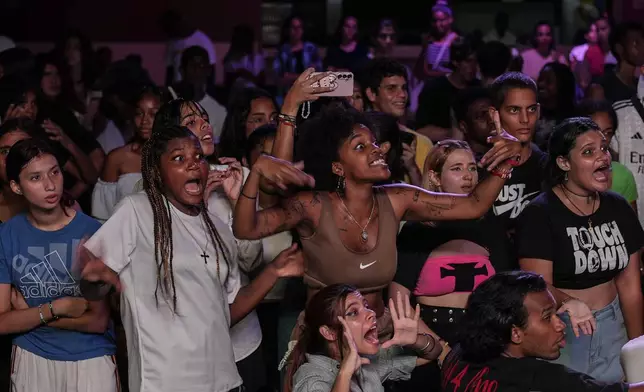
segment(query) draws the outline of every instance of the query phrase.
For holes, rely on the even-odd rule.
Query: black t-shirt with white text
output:
[[[533,144],[531,155],[525,163],[513,169],[512,176],[506,182],[493,205],[493,211],[502,226],[507,230],[511,230],[515,228],[515,221],[519,215],[532,199],[534,199],[543,189],[542,185],[544,177],[545,166],[547,155]]]
[[[566,289],[585,289],[610,281],[620,273],[629,264],[629,257],[644,246],[644,232],[633,209],[623,197],[610,191],[600,193],[599,206],[595,212],[589,216],[580,216],[570,211],[551,189],[541,194],[524,209],[518,222],[516,237],[519,258],[528,258],[552,261],[553,281],[554,287]]]
[[[477,391],[496,392],[609,392],[623,392],[628,390],[628,385],[623,383],[608,384],[598,381],[587,375],[576,372],[561,365],[534,358],[515,358],[501,357],[482,363],[472,363],[461,360],[461,353],[458,345],[450,353],[445,360],[442,367],[442,392],[473,392]]]

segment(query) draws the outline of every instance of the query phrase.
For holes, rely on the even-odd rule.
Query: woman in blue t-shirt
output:
[[[72,208],[73,203],[63,191],[63,176],[58,162],[49,144],[42,139],[27,139],[15,143],[6,158],[6,175],[12,192],[24,196],[28,207],[26,212],[15,216],[0,227],[0,335],[13,334],[11,389],[15,392],[49,391],[54,392],[85,391],[112,392],[118,390],[118,379],[116,374],[114,337],[110,325],[108,305],[105,301],[89,302],[81,297],[78,282],[72,269],[77,249],[82,240],[97,231],[100,225],[97,221]]]
[[[588,118],[578,117],[565,120],[553,130],[549,143],[549,177],[551,188],[534,199],[521,213],[517,233],[518,258],[522,269],[539,273],[543,276],[556,300],[562,321],[566,323],[566,340],[558,362],[601,381],[610,382],[622,381],[624,375],[620,363],[621,348],[628,341],[644,334],[644,307],[640,285],[640,251],[644,244],[644,233],[636,214],[625,199],[609,190],[611,181],[611,159],[607,142],[598,125]],[[544,323],[551,322],[544,318]]]

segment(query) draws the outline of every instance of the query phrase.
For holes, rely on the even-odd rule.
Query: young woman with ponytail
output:
[[[442,346],[429,334],[419,333],[420,310],[418,306],[414,309],[410,304],[408,295],[404,299],[399,293],[395,302],[392,298],[389,304],[394,325],[394,333],[392,339],[382,344],[379,343],[375,312],[369,308],[368,302],[355,287],[342,284],[335,284],[323,288],[312,297],[308,303],[303,330],[292,354],[293,360],[289,367],[285,383],[285,392],[329,391],[336,392],[373,392],[384,391],[383,382],[389,380],[408,380],[414,367],[426,364],[441,352]]]
[[[114,286],[121,291],[121,314],[127,335],[130,391],[203,391],[224,392],[241,390],[242,381],[236,369],[229,328],[251,311],[272,287],[278,277],[302,274],[302,259],[288,253],[276,259],[249,285],[241,288],[235,240],[228,226],[205,207],[204,196],[209,171],[200,142],[187,127],[171,126],[164,129],[154,130],[142,150],[142,171],[144,192],[127,196],[120,202],[112,216],[85,245],[81,266],[83,279],[92,282],[100,281]],[[275,165],[290,165],[276,161]]]

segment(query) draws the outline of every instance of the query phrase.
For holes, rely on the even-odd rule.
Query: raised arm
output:
[[[297,113],[301,104],[307,101],[313,101],[318,98],[320,93],[332,91],[332,87],[313,87],[313,84],[325,77],[328,73],[322,73],[310,78],[310,75],[316,70],[313,68],[309,68],[299,75],[291,87],[286,96],[280,112],[278,128],[272,150],[272,156],[288,161],[293,161],[294,145],[294,138]]]
[[[285,200],[279,205],[261,211],[257,211],[256,201],[259,189],[259,182],[262,177],[281,188],[286,189],[287,185],[304,186],[310,186],[314,185],[313,179],[301,171],[302,164],[294,165],[285,161],[265,155],[262,155],[254,165],[242,189],[239,199],[236,204],[233,219],[233,233],[238,239],[253,240],[263,238],[295,227],[307,218],[307,209],[309,205],[318,201],[316,194],[308,193],[295,195]]]
[[[494,145],[481,160],[481,164],[487,166],[492,175],[480,182],[470,195],[461,195],[430,192],[417,187],[407,186],[398,184],[387,187],[390,197],[399,217],[404,220],[421,220],[419,221],[474,219],[482,216],[489,210],[496,199],[505,182],[511,175],[512,168],[521,163],[516,160],[520,157],[521,145],[516,139],[502,131],[498,136],[487,138]]]

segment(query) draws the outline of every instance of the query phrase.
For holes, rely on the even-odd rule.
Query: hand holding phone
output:
[[[326,75],[311,86],[316,87],[322,87],[331,88],[331,91],[319,93],[318,96],[337,97],[348,97],[353,95],[354,83],[354,76],[352,72],[334,71],[325,73]],[[314,77],[323,73],[312,73],[309,77]]]

